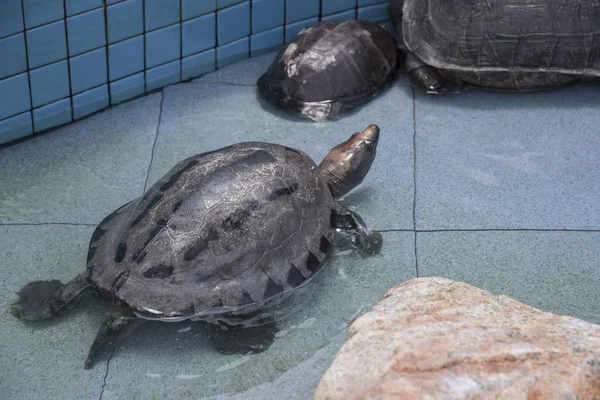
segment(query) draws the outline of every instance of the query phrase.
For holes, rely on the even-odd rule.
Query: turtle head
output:
[[[340,198],[362,182],[369,170],[375,158],[380,129],[377,125],[369,125],[365,130],[359,133],[354,133],[349,139],[333,148],[324,159],[319,166],[320,169],[326,178],[336,198]]]

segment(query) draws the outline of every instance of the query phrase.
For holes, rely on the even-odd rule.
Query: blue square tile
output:
[[[210,50],[191,56],[182,59],[182,81],[185,81],[213,71],[216,69],[216,53],[215,49],[210,49]]]
[[[145,0],[145,30],[149,31],[153,30],[177,23],[180,19],[180,0]]]
[[[356,7],[356,0],[322,0],[321,11],[321,15],[328,15],[337,13],[351,9]]]
[[[65,0],[67,16],[69,16],[91,10],[97,8],[102,7],[103,3],[103,0]]]
[[[138,36],[109,46],[109,76],[111,81],[113,81],[140,71],[144,70],[144,41],[143,36]]]
[[[27,67],[24,33],[20,33],[0,40],[0,55],[2,55],[2,62],[0,62],[0,79],[12,75],[25,71]]]
[[[30,135],[33,133],[31,118],[31,112],[28,112],[0,121],[0,144],[4,144]]]
[[[0,81],[0,120],[23,112],[29,110],[31,107],[29,92],[29,84],[27,74],[26,73],[6,79]]]
[[[206,14],[210,12],[216,11],[216,0],[182,0],[182,19],[185,20]]]
[[[239,39],[250,34],[250,4],[248,1],[241,4],[228,8],[224,10],[218,11],[217,16],[218,21],[217,26],[218,31],[217,36],[219,46]]]
[[[370,5],[386,3],[385,4],[387,8],[389,1],[387,0],[358,0],[358,7],[362,7]]]
[[[69,51],[69,55],[72,56],[106,45],[104,9],[98,9],[93,11],[78,15],[67,19],[68,45]]]
[[[250,38],[246,37],[242,39],[217,48],[217,68],[221,68],[230,64],[249,58],[249,39]]]
[[[109,43],[112,43],[144,33],[143,32],[143,5],[142,0],[127,0],[127,1],[107,7],[107,21],[108,39]]]
[[[284,24],[284,0],[253,0],[252,5],[252,33],[257,33],[280,26]]]
[[[105,85],[95,88],[77,95],[73,97],[73,118],[76,120],[108,107],[109,103],[108,92],[108,85]]]
[[[109,5],[125,1],[126,0],[105,0],[106,4]]]
[[[0,3],[0,37],[8,36],[23,31],[23,24],[22,5],[21,0],[2,0]]]
[[[363,20],[367,20],[375,22],[380,22],[384,21],[389,20],[388,2],[373,6],[366,7],[358,9],[358,19]]]
[[[146,70],[146,91],[151,91],[165,86],[171,84],[179,82],[181,77],[180,60],[178,60],[154,68]]]
[[[63,0],[23,0],[26,28],[31,28],[59,20],[64,18],[64,11]]]
[[[74,57],[70,58],[71,92],[75,94],[100,85],[107,82],[107,69],[106,48],[105,47]]]
[[[314,17],[319,15],[319,9],[320,5],[319,0],[286,0],[286,24],[288,24]]]
[[[180,24],[154,31],[146,34],[146,68],[151,68],[158,65],[180,58]]]
[[[352,10],[345,11],[343,12],[322,17],[322,20],[355,20],[356,18],[356,9],[352,9]]]
[[[255,57],[270,52],[280,49],[284,43],[284,30],[282,25],[280,27],[267,31],[252,35],[251,38],[251,57]]]
[[[219,10],[244,1],[245,0],[217,0],[217,7]]]
[[[34,68],[67,58],[67,52],[64,21],[60,21],[31,30],[26,31],[27,39],[27,49],[29,60],[29,68]]]
[[[143,94],[145,91],[145,86],[144,72],[139,73],[114,82],[110,83],[111,104],[117,104]]]
[[[186,56],[197,53],[204,50],[215,47],[216,43],[216,36],[215,31],[216,17],[214,12],[210,14],[184,22],[182,28],[183,29],[182,36],[183,41],[182,45],[183,52],[183,56]]]
[[[67,98],[33,110],[33,116],[35,132],[39,132],[68,123],[72,120],[72,115],[71,100]]]
[[[35,108],[69,96],[70,92],[69,83],[69,78],[67,60],[63,61],[36,69],[29,72],[30,78],[32,102],[33,107]]]
[[[286,25],[285,30],[285,39],[286,43],[290,42],[302,29],[315,25],[319,20],[318,16],[310,19],[298,22],[292,24]]]

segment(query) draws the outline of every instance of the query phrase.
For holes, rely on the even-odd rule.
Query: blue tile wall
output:
[[[0,145],[79,119],[112,105],[120,103],[173,83],[189,80],[239,61],[278,50],[301,30],[323,20],[364,19],[379,22],[388,21],[388,0],[0,0]]]

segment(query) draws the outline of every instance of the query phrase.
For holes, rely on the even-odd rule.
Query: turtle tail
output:
[[[10,308],[11,313],[21,320],[35,321],[46,319],[67,310],[67,305],[75,303],[72,301],[77,298],[81,293],[91,286],[90,275],[90,271],[86,270],[65,285],[58,280],[42,281],[34,281],[27,284],[21,289],[17,293],[16,299],[11,303]]]

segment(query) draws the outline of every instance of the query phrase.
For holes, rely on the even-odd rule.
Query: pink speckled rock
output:
[[[440,278],[417,278],[395,287],[369,312],[355,320],[350,326],[347,339],[314,394],[314,399],[509,399],[513,400],[600,399],[600,326],[569,317],[559,316],[532,308],[505,296],[497,296],[467,284]]]

